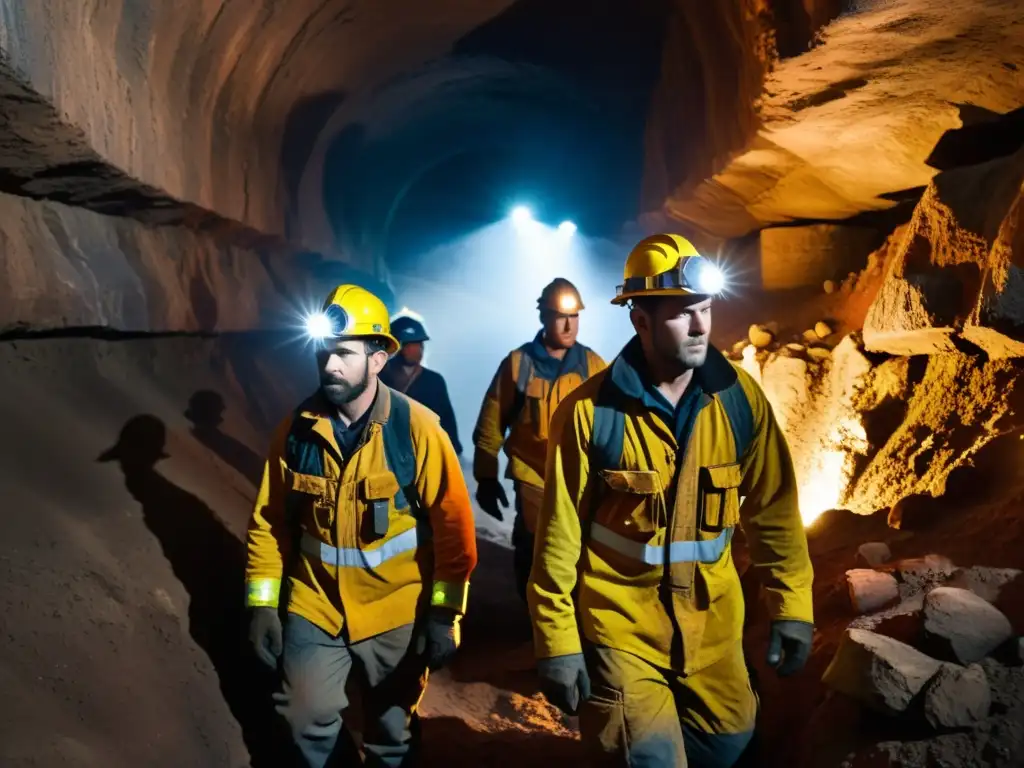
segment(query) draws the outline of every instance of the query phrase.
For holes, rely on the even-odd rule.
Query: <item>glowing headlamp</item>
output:
[[[687,282],[700,294],[716,295],[722,292],[726,286],[726,279],[722,270],[715,264],[709,260],[702,257],[691,257],[685,260],[681,270]]]
[[[306,328],[308,336],[315,340],[321,340],[329,338],[337,338],[342,336],[348,325],[348,315],[341,307],[335,304],[331,304],[323,310],[309,316],[306,321]]]
[[[682,257],[675,268],[652,277],[638,277],[626,279],[623,284],[617,288],[617,294],[630,293],[641,293],[650,291],[673,290],[713,296],[723,292],[727,286],[727,278],[721,268],[705,257],[697,255]]]
[[[575,296],[570,293],[563,293],[558,299],[558,308],[561,313],[568,314],[574,314],[578,312],[579,308],[579,304]]]

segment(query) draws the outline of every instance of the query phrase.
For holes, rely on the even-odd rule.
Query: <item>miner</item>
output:
[[[386,307],[376,296],[355,285],[342,285],[331,292],[321,311],[309,318],[308,331],[315,345],[321,386],[276,429],[248,532],[247,605],[251,610],[250,639],[258,656],[272,668],[280,665],[283,683],[278,705],[308,766],[326,766],[341,733],[348,677],[354,672],[362,685],[366,726],[363,740],[367,766],[408,766],[416,709],[424,691],[428,671],[448,663],[458,647],[469,579],[477,561],[472,508],[463,474],[449,438],[433,412],[385,386],[378,377],[389,357],[400,347],[390,330]]]
[[[742,524],[766,599],[771,625],[767,661],[781,676],[796,673],[808,658],[812,640],[812,572],[789,448],[764,394],[751,377],[709,344],[713,298],[724,289],[724,273],[681,236],[662,234],[643,239],[630,254],[613,305],[629,304],[635,335],[608,369],[576,389],[559,407],[551,426],[544,501],[537,524],[535,560],[528,589],[539,675],[547,698],[568,713],[579,713],[582,739],[593,765],[724,767],[734,765],[752,737],[758,703],[751,686],[741,642],[745,603],[729,546],[737,526]]]
[[[381,373],[381,380],[389,387],[402,393],[426,406],[437,414],[454,447],[456,455],[462,455],[462,446],[459,440],[455,415],[445,380],[441,374],[427,368],[423,364],[425,344],[430,338],[423,323],[413,317],[399,316],[391,321],[391,332],[401,345],[398,354],[391,358]]]
[[[591,349],[578,342],[579,313],[585,307],[576,287],[565,278],[556,278],[543,289],[536,303],[542,327],[533,340],[514,350],[505,357],[494,375],[481,407],[473,436],[475,446],[473,472],[478,485],[476,497],[482,509],[498,520],[503,519],[499,506],[508,507],[508,501],[498,476],[498,455],[503,447],[508,459],[506,476],[512,479],[515,492],[515,514],[512,537],[514,552],[513,562],[517,589],[523,600],[533,558],[535,524],[544,492],[544,467],[548,444],[549,424],[556,407],[578,385],[606,367],[605,361]]]

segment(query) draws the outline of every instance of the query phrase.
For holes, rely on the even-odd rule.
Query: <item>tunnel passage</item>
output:
[[[471,231],[503,217],[515,200],[529,200],[554,222],[570,218],[591,235],[608,235],[638,213],[646,106],[659,75],[662,39],[671,4],[658,0],[646,0],[624,9],[614,3],[545,5],[532,2],[518,3],[455,43],[450,55],[342,107],[325,127],[300,193],[301,204],[315,209],[322,194],[326,226],[338,243],[369,258],[398,265],[404,253],[426,250],[458,232]]]
[[[720,315],[724,349],[739,341],[787,422],[797,462],[824,456],[821,472],[806,477],[821,510],[843,503],[860,513],[932,490],[1004,425],[1002,397],[1011,387],[1014,357],[987,360],[973,347],[915,349],[928,366],[922,382],[898,372],[907,355],[897,349],[863,359],[860,332],[877,293],[903,260],[901,221],[938,242],[981,242],[962,233],[981,218],[999,229],[991,254],[1017,264],[1019,204],[1009,212],[973,167],[986,164],[1013,198],[1024,64],[1018,2],[934,3],[923,0],[774,0],[625,2],[264,0],[163,3],[6,0],[0,11],[0,315],[4,430],[0,565],[8,646],[0,666],[7,696],[0,745],[4,764],[139,765],[244,765],[267,709],[252,718],[230,646],[208,628],[241,609],[217,610],[234,588],[245,525],[270,430],[305,393],[292,386],[311,361],[266,357],[281,341],[262,337],[257,350],[224,351],[232,332],[271,327],[295,336],[295,299],[312,300],[334,283],[361,281],[397,309],[408,301],[428,315],[428,363],[449,376],[465,439],[483,391],[501,355],[536,331],[535,298],[544,280],[571,269],[587,301],[583,338],[611,358],[631,330],[625,314],[606,306],[630,241],[649,226],[708,235],[706,247],[789,223],[795,241],[821,243],[798,230],[900,202],[907,215],[887,225],[885,245],[868,256],[850,247],[842,226],[826,231],[829,254],[858,256],[824,291],[817,262],[798,292],[732,301]],[[439,764],[573,761],[578,744],[571,728],[536,693],[524,612],[507,611],[505,530],[480,522],[482,566],[459,668],[435,676],[426,709]],[[782,763],[814,727],[821,674],[850,618],[844,572],[857,563],[853,535],[816,557],[823,632],[808,676],[792,687],[765,687],[768,749]],[[992,496],[1011,499],[977,515],[946,505],[937,530],[929,505],[915,539],[898,537],[872,516],[870,536],[888,541],[896,558],[948,553],[965,566],[1020,566],[1019,487],[992,482]],[[139,414],[153,414],[166,425],[168,458],[129,477],[95,458]],[[558,254],[518,241],[504,214],[526,195],[548,229],[565,217],[580,224],[576,246]],[[965,329],[993,355],[1021,352],[991,336],[1014,333],[1016,277],[1001,294],[976,296],[985,326]],[[900,403],[866,424],[867,448],[838,440],[864,424],[845,383],[853,373],[873,378],[865,392]],[[979,203],[937,200],[935,192],[973,178]],[[768,347],[748,348],[749,324],[765,322]],[[763,658],[763,621],[749,637],[754,664]],[[216,559],[215,597],[203,594],[205,570]],[[760,253],[783,261],[789,245]],[[844,475],[850,455],[860,481]],[[1004,719],[1021,722],[1015,703]]]

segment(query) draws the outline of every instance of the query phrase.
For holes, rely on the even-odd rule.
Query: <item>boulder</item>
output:
[[[976,663],[966,667],[948,663],[942,665],[925,690],[923,706],[925,718],[931,726],[937,729],[971,727],[987,717],[991,703],[991,696],[988,679],[983,668]]]
[[[815,324],[814,331],[815,335],[820,339],[824,339],[832,334],[833,330],[830,325],[822,321]]]
[[[1024,259],[1024,241],[1017,232],[1024,186],[1024,148],[1012,155],[974,166],[957,168],[935,176],[922,197],[890,263],[884,282],[866,316],[863,339],[868,350],[897,355],[936,354],[956,351],[958,337],[982,348],[990,358],[1024,356],[1024,276],[1016,264]]]
[[[891,561],[891,552],[889,546],[883,542],[868,542],[863,544],[858,548],[857,555],[857,561],[871,568],[875,568]]]
[[[872,613],[895,604],[900,598],[899,587],[895,578],[890,574],[868,569],[853,569],[846,572],[848,591],[852,607],[859,614]]]
[[[891,566],[900,582],[907,585],[912,591],[918,591],[927,585],[932,585],[942,583],[956,571],[956,567],[950,559],[944,556],[935,554],[930,554],[920,558],[911,558],[898,561]]]
[[[834,293],[836,289],[836,283],[832,280],[825,280],[823,284],[823,290],[826,294],[830,294]]]
[[[832,352],[826,348],[818,347],[812,347],[807,349],[807,353],[811,360],[818,362],[822,362],[831,358]]]
[[[1013,631],[1008,618],[993,606],[969,590],[955,587],[937,587],[927,595],[924,602],[925,630],[926,639],[945,657],[966,665],[981,660],[1012,636]]]
[[[987,602],[996,605],[1003,588],[1022,576],[1022,572],[1018,569],[1006,568],[990,568],[982,566],[975,566],[968,568],[959,568],[949,579],[944,582],[943,586],[958,587],[969,590]]]
[[[885,714],[896,715],[905,711],[910,703],[938,671],[942,663],[901,642],[867,630],[848,629],[841,640],[835,656],[823,676],[822,681],[830,688],[858,700],[870,708]]]
[[[763,349],[769,346],[774,339],[773,334],[762,326],[756,324],[749,326],[748,333],[748,338],[751,345],[758,349]]]

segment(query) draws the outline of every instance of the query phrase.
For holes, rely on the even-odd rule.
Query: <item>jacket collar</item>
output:
[[[567,372],[577,370],[583,367],[587,348],[582,344],[578,342],[568,349],[562,359],[552,357],[543,343],[543,328],[536,335],[533,340],[524,345],[521,349],[532,358],[537,373],[543,378],[553,381],[563,371]]]
[[[615,388],[625,396],[642,402],[650,408],[652,404],[651,391],[653,387],[649,382],[646,372],[647,368],[639,338],[635,335],[626,345],[612,364],[610,375],[611,381]],[[705,394],[711,395],[724,390],[736,382],[738,377],[734,368],[717,348],[709,344],[707,358],[702,366],[694,370],[695,382]]]
[[[334,435],[332,416],[336,411],[334,406],[330,404],[319,390],[302,403],[298,411],[298,417],[305,422],[307,428],[320,436],[340,455],[340,450]],[[359,444],[365,443],[371,424],[386,424],[390,415],[391,401],[391,390],[378,378],[378,391],[370,410],[366,428]]]

